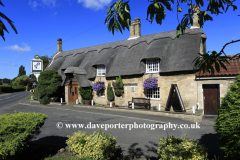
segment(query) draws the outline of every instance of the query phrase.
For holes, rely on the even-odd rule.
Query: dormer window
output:
[[[97,76],[105,76],[106,72],[105,66],[104,65],[100,65],[98,66],[97,67]]]
[[[150,60],[146,60],[146,73],[155,73],[159,72],[159,59],[148,59]]]

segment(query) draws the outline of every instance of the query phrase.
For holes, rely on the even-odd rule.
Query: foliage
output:
[[[39,57],[43,62],[43,72],[45,70],[49,63],[50,63],[51,59],[52,58],[48,57],[48,55],[43,55],[45,56],[39,56]]]
[[[102,132],[100,127],[99,130],[97,134],[95,135],[96,132],[95,132],[89,136],[87,132],[82,133],[81,131],[77,132],[74,132],[72,137],[68,136],[66,137],[70,138],[66,141],[66,143],[69,147],[69,151],[74,153],[75,154],[79,154],[80,157],[85,157],[87,156],[93,158],[108,160],[110,160],[110,158],[114,156],[115,151],[116,153],[117,144],[116,146],[117,141],[114,139],[116,138],[111,135],[109,137],[106,133]]]
[[[214,127],[217,132],[218,137],[220,142],[222,145],[221,149],[225,152],[228,159],[239,159],[240,155],[240,151],[239,153],[240,147],[240,75],[238,75],[236,81],[230,85],[230,90],[229,90],[224,98],[222,98],[221,105],[221,106],[218,110],[218,116],[215,122],[215,123]]]
[[[46,160],[98,160],[96,159],[95,159],[88,157],[81,158],[77,157],[72,157],[68,156],[70,157],[66,156],[58,156],[54,157],[51,157],[43,159]]]
[[[116,77],[116,88],[123,88],[123,82],[120,75],[118,76],[120,77]]]
[[[23,86],[12,86],[13,90],[13,92],[25,91],[27,89]]]
[[[14,114],[4,114],[0,116],[0,149],[1,147],[0,154],[0,159],[10,159],[10,157],[16,155],[16,154],[21,152],[24,148],[28,146],[28,142],[32,139],[35,134],[39,132],[44,123],[47,118],[47,115],[39,113],[29,113],[19,112],[15,111]]]
[[[158,160],[174,160],[172,159],[179,160],[200,160],[198,159],[205,160],[203,159],[207,160],[207,154],[206,149],[197,142],[192,140],[189,140],[186,135],[184,138],[182,138],[171,136],[171,137],[167,136],[166,140],[164,137],[160,138],[159,145],[160,146],[157,152],[159,156],[160,159]]]
[[[94,91],[101,92],[106,89],[105,86],[104,82],[100,81],[97,81],[97,82],[93,84],[92,88]]]
[[[79,89],[79,93],[81,96],[83,101],[84,100],[88,100],[88,101],[92,99],[92,88],[88,87],[81,87],[80,85]]]
[[[10,20],[7,16],[0,12],[0,18],[1,16],[4,20],[5,19],[15,32],[17,35],[17,31],[14,25],[13,26],[13,21]],[[2,21],[1,19],[0,21],[0,35],[3,39],[5,42],[4,31],[5,31],[9,33],[6,27]],[[0,1],[0,6],[1,4],[4,8],[3,2],[2,4],[1,0]]]
[[[11,80],[6,78],[2,79],[0,79],[0,82],[6,83],[10,84]]]
[[[17,86],[21,84],[19,83],[22,81],[24,81],[28,79],[28,76],[24,75],[17,77],[12,83],[13,86]]]
[[[24,66],[22,64],[19,68],[18,78],[19,77],[25,75],[26,75],[26,71]]]
[[[35,75],[34,74],[30,74],[29,76],[29,80],[33,81],[31,82],[36,82],[37,80]]]
[[[64,87],[61,86],[61,81],[62,81],[61,77],[56,70],[52,69],[50,70],[44,71],[40,73],[39,79],[38,81],[38,85],[35,89],[35,93],[34,93],[36,97],[38,97],[40,104],[49,104],[51,100],[49,99],[52,97],[57,97],[58,102],[62,96],[63,98],[64,96]]]
[[[108,84],[107,91],[107,100],[110,101],[114,101],[114,95],[113,90],[111,86],[111,85],[110,81]]]
[[[123,95],[124,92],[123,87],[123,82],[120,75],[118,76],[120,77],[116,77],[116,83],[113,83],[114,89],[114,93],[115,91],[116,96],[119,96],[118,92],[119,93],[121,94],[119,95]]]
[[[204,4],[204,0],[195,0],[195,2],[191,0],[151,0],[153,1],[148,0],[150,4],[147,9],[147,20],[152,23],[154,20],[154,16],[156,22],[161,25],[163,20],[165,20],[166,14],[166,10],[173,11],[172,7],[175,1],[177,4],[177,16],[178,24],[176,28],[176,35],[179,39],[180,34],[184,34],[186,28],[188,28],[190,24],[193,25],[193,15],[197,13],[198,19],[198,23],[201,29],[206,21],[213,21],[213,18],[208,14],[218,15],[228,11],[229,7],[232,7],[234,12],[238,7],[233,3],[237,0],[234,0],[206,1],[208,2]],[[108,8],[107,12],[107,16],[104,23],[108,25],[107,26],[110,33],[111,30],[114,36],[114,30],[122,32],[126,27],[129,31],[129,26],[131,25],[131,21],[130,8],[128,4],[128,1],[124,3],[124,0],[117,0]],[[222,68],[226,69],[225,65],[220,62],[232,60],[229,57],[221,57],[223,53],[226,56],[223,50],[227,45],[232,43],[239,42],[240,40],[235,40],[237,41],[228,42],[219,53],[212,51],[212,55],[208,55],[208,54],[204,56],[199,53],[200,57],[194,60],[194,65],[193,70],[197,67],[205,72],[205,70],[210,73],[215,73],[211,65],[214,64],[218,68],[220,63]],[[190,8],[186,12],[183,16],[180,22],[178,18],[179,17],[178,13],[181,13],[183,10],[180,4],[186,3]],[[207,10],[202,10],[204,5],[207,6]],[[220,69],[216,69],[218,73]],[[201,7],[201,10],[197,9]],[[150,16],[150,21],[148,18]],[[240,57],[240,55],[237,56]]]
[[[11,85],[1,85],[0,88],[0,92],[7,93],[12,93],[13,91],[13,89]]]
[[[148,78],[144,81],[143,86],[145,89],[156,88],[158,87],[158,79],[156,77],[152,77],[148,76],[150,77]]]

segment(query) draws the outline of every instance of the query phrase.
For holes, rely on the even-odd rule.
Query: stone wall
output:
[[[68,85],[66,85],[65,88],[65,101],[68,105]]]
[[[121,106],[126,106],[128,105],[128,101],[131,101],[133,96],[134,97],[145,98],[144,89],[142,85],[143,85],[144,80],[150,76],[159,78],[158,79],[158,85],[160,88],[160,99],[151,99],[151,106],[158,106],[160,103],[162,107],[161,109],[164,110],[170,90],[171,84],[177,84],[182,99],[186,110],[188,111],[188,110],[192,109],[192,106],[196,106],[197,102],[197,84],[195,80],[195,74],[193,73],[171,74],[160,75],[159,73],[154,73],[156,74],[146,74],[142,76],[123,76],[122,78],[124,85],[124,92],[123,96],[119,97],[115,97],[115,104]],[[106,88],[105,92],[105,96],[101,97],[97,97],[95,90],[93,94],[93,99],[96,104],[101,104],[106,105],[107,103],[107,92],[106,94],[108,82],[111,82],[116,80],[114,79],[110,79],[103,77],[101,77],[101,81],[104,81],[105,83]],[[100,77],[96,77],[94,81],[92,82],[94,83],[99,80],[100,80]],[[131,86],[135,86],[135,90],[133,93],[131,90]]]

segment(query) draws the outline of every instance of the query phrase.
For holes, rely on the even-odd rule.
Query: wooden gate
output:
[[[67,92],[68,96],[68,104],[76,104],[76,99],[78,99],[78,83],[76,79],[74,78],[69,79],[66,83],[67,86],[68,84],[68,94]]]
[[[219,85],[217,84],[212,84],[210,85],[203,85],[203,93],[204,109],[204,115],[216,115],[218,114],[217,111],[219,107]]]

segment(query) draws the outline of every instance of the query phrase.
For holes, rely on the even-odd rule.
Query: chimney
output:
[[[62,40],[63,39],[59,38],[57,40],[57,53],[60,52],[62,52]]]
[[[190,28],[190,29],[199,28],[200,28],[200,26],[198,22],[198,17],[197,13],[200,11],[200,7],[197,5],[196,4],[193,8],[193,24]]]
[[[141,22],[140,17],[136,17],[132,23],[131,21],[130,31],[130,35],[129,39],[133,39],[137,38],[141,36]]]

